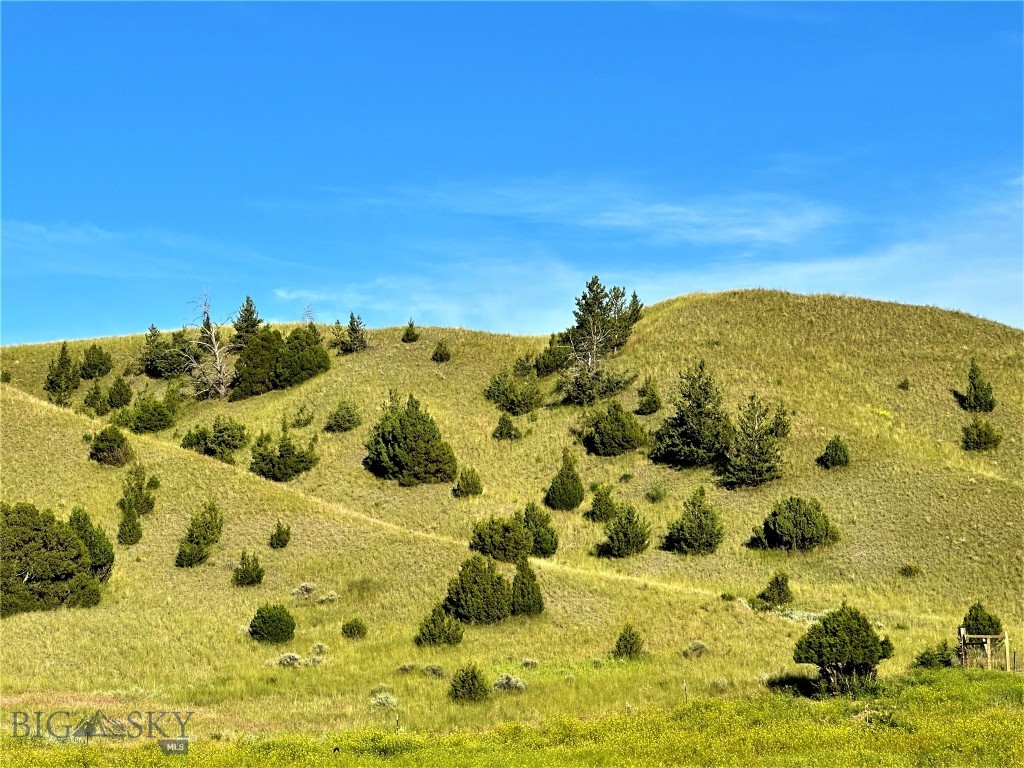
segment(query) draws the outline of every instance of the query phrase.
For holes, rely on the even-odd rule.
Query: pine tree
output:
[[[678,467],[718,466],[724,462],[732,438],[733,430],[730,420],[723,406],[721,394],[704,361],[700,360],[691,370],[681,375],[676,404],[676,413],[667,419],[655,433],[651,459],[656,462]]]
[[[367,340],[365,327],[360,316],[350,312],[350,317],[347,327],[342,327],[340,321],[336,321],[332,331],[332,339],[330,346],[338,348],[338,354],[353,354],[368,349],[369,345]]]
[[[516,563],[516,574],[513,580],[512,588],[511,615],[536,615],[544,611],[543,597],[536,576],[528,564],[525,557]]]
[[[777,438],[771,433],[771,423],[768,418],[769,407],[752,394],[746,406],[741,407],[734,437],[727,456],[728,462],[723,472],[723,483],[728,487],[755,486],[781,477],[782,460]]]
[[[92,386],[85,396],[84,405],[92,409],[96,416],[104,416],[110,411],[108,400],[100,387],[99,381],[94,379]]]
[[[962,397],[961,403],[963,408],[968,411],[983,412],[992,412],[996,404],[991,383],[984,378],[976,360],[972,358],[968,374],[968,387],[966,395]]]
[[[419,340],[419,334],[412,319],[410,319],[401,337],[401,341],[404,343],[413,343]]]
[[[282,524],[278,519],[275,529],[272,533],[269,540],[269,547],[273,549],[282,549],[286,547],[290,540],[290,526]]]
[[[431,361],[438,363],[445,363],[451,361],[451,352],[445,340],[441,339],[437,343],[431,357]]]
[[[49,395],[49,399],[55,404],[62,407],[69,407],[72,393],[79,387],[81,379],[79,367],[74,363],[68,350],[67,343],[62,342],[57,358],[50,361],[46,378],[43,388]]]
[[[260,331],[264,321],[259,316],[251,297],[246,296],[245,300],[238,312],[233,326],[235,331],[235,343],[240,348],[244,348],[248,343],[251,337]]]
[[[133,509],[122,511],[122,516],[119,524],[117,537],[118,543],[124,546],[130,546],[140,542],[142,535],[142,530],[138,515]]]
[[[607,523],[618,515],[621,510],[621,506],[612,499],[612,485],[602,484],[596,487],[591,508],[584,513],[584,517],[593,522],[598,522]]]
[[[396,396],[393,392],[381,418],[373,428],[366,444],[368,452],[363,464],[376,475],[389,479],[397,479],[400,485],[409,486],[425,483],[448,482],[455,480],[457,464],[451,445],[444,441],[434,419],[420,405],[419,401],[410,394],[404,408]]]
[[[249,555],[244,549],[241,554],[239,565],[234,569],[232,581],[235,586],[253,586],[262,583],[265,571],[256,554]]]
[[[574,459],[567,449],[563,454],[562,464],[552,481],[545,496],[544,503],[549,507],[556,510],[571,510],[576,508],[582,503],[585,494],[582,481],[576,469]]]

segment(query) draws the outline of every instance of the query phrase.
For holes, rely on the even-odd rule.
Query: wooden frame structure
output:
[[[992,654],[994,644],[998,641],[1002,641],[1005,655],[1005,669],[1011,672],[1010,659],[1010,645],[1007,631],[1000,635],[972,635],[967,633],[965,627],[960,627],[958,631],[959,641],[959,653],[962,667],[966,669],[968,665],[968,647],[972,645],[977,646],[984,646],[988,670],[992,670]]]

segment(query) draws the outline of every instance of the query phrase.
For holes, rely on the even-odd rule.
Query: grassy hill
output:
[[[117,549],[117,565],[98,608],[13,616],[3,621],[2,709],[175,707],[194,710],[193,735],[296,731],[313,734],[393,723],[394,715],[371,711],[368,692],[379,682],[394,687],[403,728],[427,731],[477,729],[508,720],[537,723],[568,713],[591,717],[677,704],[684,689],[692,698],[759,696],[767,676],[795,670],[791,649],[812,615],[847,601],[868,613],[894,641],[897,656],[881,666],[885,675],[904,670],[920,647],[949,636],[976,598],[1002,617],[1012,637],[1022,637],[1024,572],[1024,332],[958,313],[857,299],[745,291],[684,297],[649,307],[613,366],[656,379],[668,407],[642,420],[652,430],[669,414],[679,372],[701,357],[709,363],[732,411],[753,392],[794,409],[782,479],[751,490],[725,491],[708,471],[655,467],[641,451],[610,459],[586,456],[571,434],[584,409],[551,405],[520,421],[527,437],[510,445],[490,438],[499,413],[481,394],[492,375],[520,355],[541,349],[547,340],[427,327],[416,344],[399,343],[400,328],[371,331],[369,352],[333,359],[331,371],[294,388],[239,402],[189,402],[170,431],[130,438],[141,458],[163,481],[139,546]],[[610,482],[651,521],[656,542],[700,483],[726,520],[726,541],[712,557],[683,558],[655,549],[621,562],[593,557],[602,532],[578,512],[553,514],[562,545],[551,561],[534,561],[548,607],[542,617],[467,629],[463,644],[451,650],[419,650],[411,641],[419,623],[464,559],[472,521],[494,514],[506,515],[542,497],[566,446],[578,452],[584,483]],[[2,498],[52,508],[61,517],[80,503],[113,534],[123,472],[91,463],[83,436],[100,428],[100,420],[46,403],[42,383],[57,344],[3,347],[0,366],[12,379],[0,388]],[[470,500],[452,498],[449,485],[404,488],[372,476],[362,466],[363,442],[390,390],[415,394],[438,423],[462,465],[479,469],[485,494]],[[327,415],[342,397],[358,403],[365,423],[349,434],[319,434],[320,464],[290,484],[276,484],[249,474],[247,449],[233,467],[177,447],[186,430],[228,413],[256,435],[306,406],[316,414],[312,425],[293,432],[302,439],[321,430]],[[802,555],[750,551],[743,544],[776,501],[792,494],[817,497],[843,534],[834,547]],[[949,390],[963,387],[972,355],[993,384],[998,404],[990,419],[1006,436],[997,451],[967,455],[958,444],[967,418]],[[423,665],[440,664],[449,672],[473,660],[491,678],[508,671],[528,680],[528,692],[468,708],[447,702],[447,682],[421,674]],[[211,496],[225,513],[225,533],[205,566],[189,570],[173,568],[174,551],[192,513]],[[259,603],[288,603],[298,619],[296,639],[278,650],[256,645],[245,629]],[[791,575],[798,618],[758,613],[719,597],[723,592],[752,597],[779,568]],[[627,620],[647,637],[650,657],[638,663],[611,662],[606,654]],[[268,574],[259,588],[233,588],[229,577],[242,549],[258,549]],[[851,466],[826,474],[813,461],[837,432],[850,444]],[[325,665],[284,670],[272,663],[283,650],[306,656],[314,641],[330,645]],[[143,336],[97,340],[114,355],[116,376],[137,357]],[[340,596],[333,604],[296,605],[290,591],[303,580]],[[292,544],[272,552],[265,543],[278,518],[292,524]],[[353,615],[363,617],[371,629],[364,641],[346,641],[338,627]],[[439,338],[447,339],[454,359],[443,366],[430,361]],[[700,659],[682,655],[693,639],[711,647]],[[132,387],[160,392],[165,384],[136,377]],[[667,490],[666,500],[652,504],[645,495],[656,484]],[[922,568],[915,580],[898,575],[904,563]],[[637,399],[632,388],[621,399],[631,409]],[[68,344],[78,357],[91,341]]]

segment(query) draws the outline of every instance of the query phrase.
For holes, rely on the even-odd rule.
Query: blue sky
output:
[[[249,293],[265,318],[297,321],[308,301],[321,322],[358,312],[372,328],[415,321],[516,333],[546,333],[563,328],[589,275],[636,290],[647,304],[683,293],[753,287],[836,293],[955,308],[1017,326],[1024,325],[1022,162],[1022,7],[1020,3],[862,4],[45,4],[4,2],[2,6],[2,339],[5,344],[176,328],[190,316],[189,299],[209,290],[217,316],[229,315]]]

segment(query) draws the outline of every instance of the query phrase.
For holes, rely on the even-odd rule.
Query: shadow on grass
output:
[[[820,698],[820,692],[819,679],[796,673],[785,673],[768,678],[765,684],[773,692],[808,698]]]
[[[957,402],[961,409],[965,410],[969,410],[967,404],[967,395],[955,389],[950,389],[950,392],[954,398]]]

